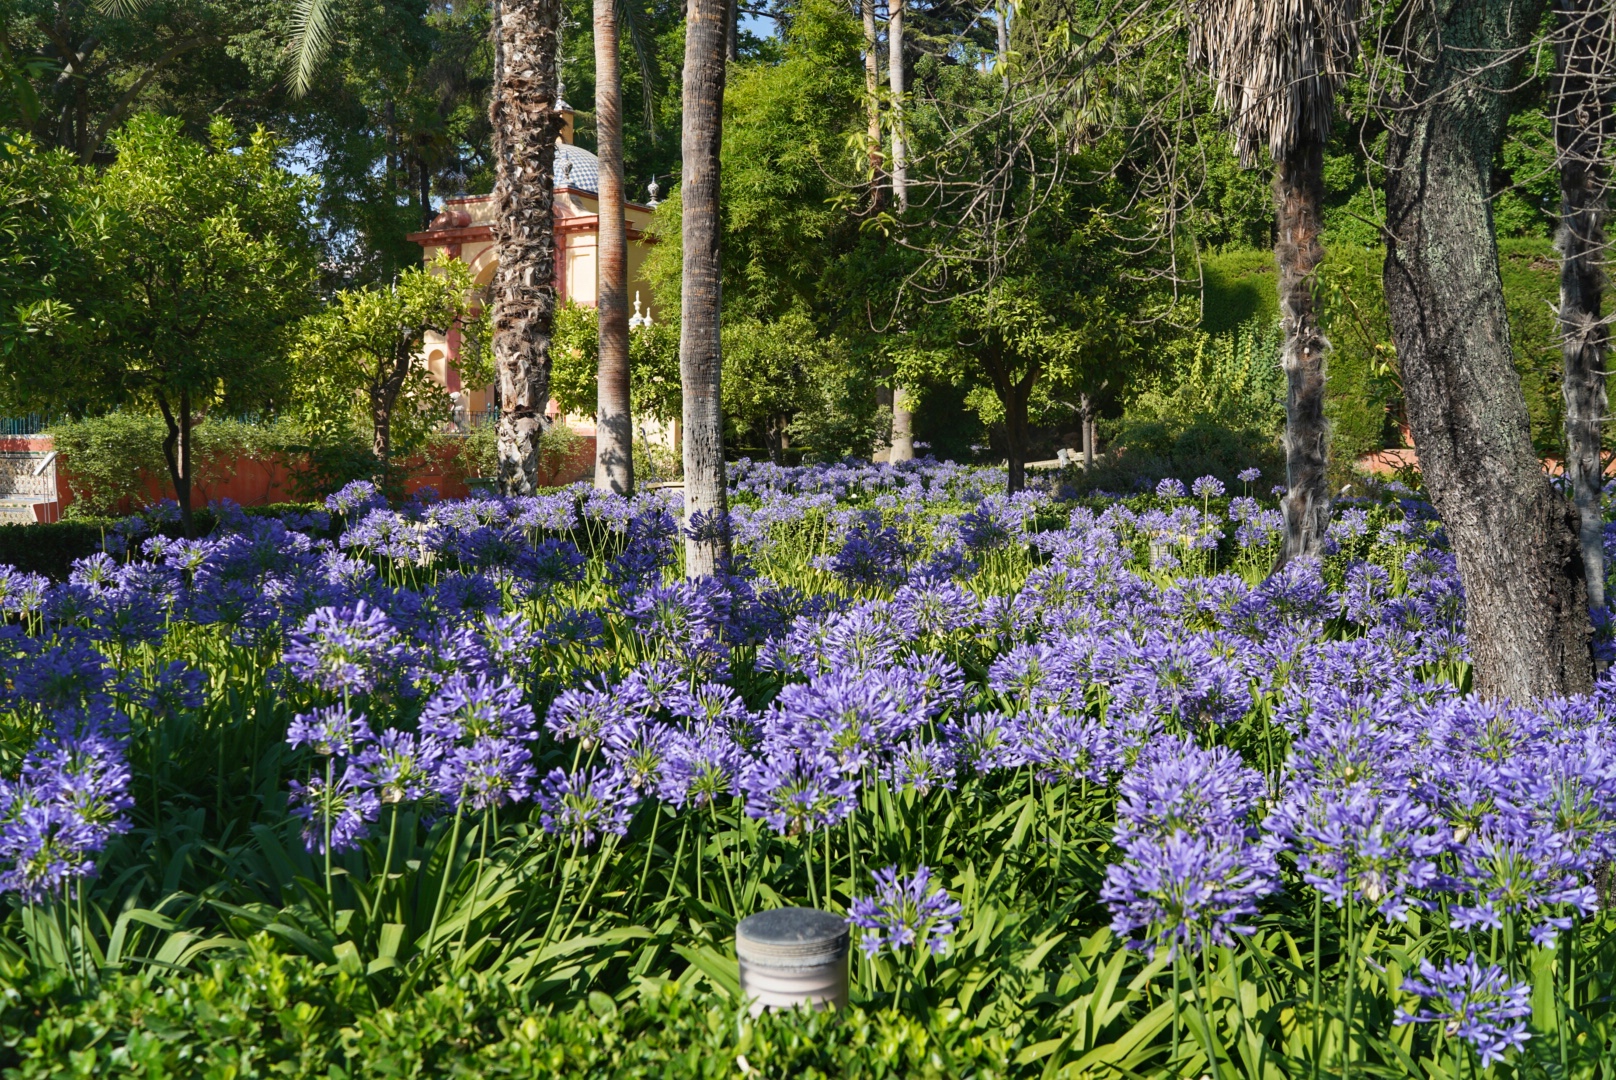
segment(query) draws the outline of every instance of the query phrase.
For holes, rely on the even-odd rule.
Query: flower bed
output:
[[[142,1011],[171,1011],[199,986],[267,1002],[289,975],[225,987],[237,966],[291,971],[346,988],[300,1022],[331,1035],[295,1039],[298,1075],[370,1068],[343,1033],[438,1009],[421,1004],[456,992],[482,1020],[443,1035],[478,1061],[515,1038],[509,1018],[552,1009],[555,1039],[575,1038],[567,1025],[680,1008],[735,1034],[738,918],[769,907],[800,904],[849,916],[853,1008],[937,1041],[983,1075],[1592,1075],[1612,1049],[1611,920],[1599,910],[1601,870],[1616,857],[1616,748],[1605,681],[1591,699],[1509,707],[1467,695],[1463,597],[1431,509],[1411,497],[1337,507],[1330,555],[1271,576],[1279,516],[1246,489],[1165,481],[1153,496],[999,495],[1003,474],[926,463],[777,469],[744,462],[734,474],[733,527],[738,557],[723,576],[691,584],[681,578],[676,492],[627,500],[580,487],[534,498],[384,505],[364,484],[328,501],[328,518],[223,517],[208,539],[147,536],[137,518],[66,582],[0,574],[8,700],[0,732],[0,965],[46,1018],[51,1052],[127,1062],[143,1046]]]

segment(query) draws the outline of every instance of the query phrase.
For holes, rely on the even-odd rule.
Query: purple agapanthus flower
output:
[[[1168,499],[1185,498],[1188,493],[1182,481],[1171,477],[1162,479],[1156,486],[1155,493],[1159,498]]]
[[[1215,477],[1210,475],[1206,475],[1196,479],[1191,486],[1192,493],[1198,498],[1207,499],[1220,497],[1225,494],[1225,485]]]
[[[746,813],[751,817],[763,820],[782,835],[794,835],[837,824],[853,811],[857,783],[843,773],[836,759],[827,752],[807,749],[781,749],[746,765],[741,777]]]
[[[626,835],[633,808],[639,798],[621,769],[614,766],[606,768],[589,768],[570,774],[556,767],[542,781],[537,795],[542,828],[581,848],[591,847],[601,834]]]
[[[446,752],[441,759],[436,774],[438,792],[453,806],[465,806],[474,810],[486,810],[525,800],[531,793],[536,771],[532,765],[530,751],[517,740],[493,735],[478,735],[468,745],[460,746]]]
[[[360,600],[351,607],[323,607],[313,612],[290,635],[282,658],[289,672],[299,680],[330,692],[364,693],[375,689],[401,654],[402,644],[396,628],[385,612]]]
[[[288,729],[287,741],[292,747],[307,746],[320,756],[347,756],[374,738],[364,714],[351,712],[345,705],[333,705],[296,716]]]
[[[419,801],[432,793],[433,780],[445,747],[440,740],[390,728],[361,749],[354,759],[353,781],[357,784],[375,791],[382,805]]]
[[[1509,1048],[1521,1049],[1530,1037],[1526,1019],[1532,1014],[1530,983],[1511,983],[1501,966],[1481,964],[1473,953],[1462,961],[1446,961],[1439,967],[1422,958],[1419,963],[1419,976],[1406,978],[1402,986],[1422,999],[1417,1011],[1398,1013],[1393,1019],[1395,1024],[1440,1023],[1446,1036],[1467,1043],[1478,1055],[1481,1067],[1503,1060]]]
[[[678,809],[686,806],[703,807],[720,798],[736,794],[739,789],[739,777],[746,758],[725,725],[715,722],[704,722],[687,731],[675,732],[669,741],[657,787],[658,794]]]
[[[1261,470],[1255,467],[1249,467],[1242,470],[1237,474],[1237,478],[1243,483],[1249,484],[1258,480],[1261,475]]]
[[[859,946],[872,958],[887,949],[901,956],[921,943],[934,955],[945,956],[959,923],[963,908],[940,886],[933,888],[931,870],[922,864],[911,876],[900,876],[898,866],[891,866],[874,872],[875,895],[855,898],[849,908],[849,924],[864,930]]]
[[[1209,943],[1232,945],[1236,935],[1252,932],[1246,920],[1257,913],[1256,900],[1279,889],[1271,863],[1257,857],[1253,847],[1229,843],[1215,836],[1192,836],[1177,831],[1160,842],[1134,844],[1123,862],[1109,866],[1100,896],[1113,912],[1112,930],[1153,956],[1163,948],[1173,957],[1181,948],[1198,955]]]
[[[452,741],[461,741],[487,737],[526,739],[533,737],[535,725],[533,709],[523,700],[522,689],[507,676],[497,681],[481,674],[473,676],[455,674],[448,677],[428,703],[421,716],[421,732]]]
[[[310,853],[325,854],[328,829],[332,854],[355,850],[368,834],[368,826],[378,818],[380,804],[376,794],[355,782],[356,776],[345,772],[328,787],[323,777],[315,776],[306,784],[291,781],[291,815],[305,822],[301,834]]]

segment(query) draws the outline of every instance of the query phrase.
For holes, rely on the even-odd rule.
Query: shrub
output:
[[[36,984],[0,998],[0,1066],[12,1080],[57,1076],[139,1078],[182,1076],[378,1077],[451,1076],[468,1080],[527,1077],[694,1078],[768,1077],[821,1078],[1001,1077],[1015,1074],[1015,1045],[1002,1035],[982,1031],[952,1009],[920,1019],[883,1012],[776,1013],[753,1019],[722,996],[668,983],[622,1003],[598,992],[570,1010],[550,1010],[477,976],[433,985],[388,1006],[376,1007],[363,977],[276,952],[266,935],[249,941],[241,953],[213,960],[202,973],[110,977],[92,995],[77,996],[64,981]]]
[[[91,518],[118,513],[145,501],[145,477],[158,479],[160,491],[168,492],[168,469],[161,446],[167,430],[160,416],[120,411],[52,426],[51,433],[71,480],[75,499],[63,515],[70,518]],[[237,458],[291,452],[304,441],[297,427],[285,420],[263,423],[213,416],[194,429],[193,465],[199,484],[218,481],[226,467]]]
[[[73,561],[102,551],[104,542],[122,518],[84,516],[61,522],[36,524],[0,524],[0,565],[9,565],[26,572],[43,574],[55,581],[67,580]],[[322,504],[314,502],[298,502],[246,508],[245,513],[254,516],[277,517],[300,516],[323,508]],[[205,535],[215,527],[216,519],[211,510],[199,510],[193,515],[195,527],[199,534]],[[162,527],[162,534],[176,537],[180,535],[178,522]]]

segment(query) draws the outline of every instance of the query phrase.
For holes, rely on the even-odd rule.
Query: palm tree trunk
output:
[[[722,435],[720,320],[720,161],[728,8],[726,0],[688,0],[683,95],[682,168],[682,269],[680,355],[683,406],[686,537],[686,574],[691,578],[712,576],[729,557],[729,535]]]
[[[865,43],[864,53],[867,130],[866,136],[869,149],[869,198],[872,212],[878,211],[884,206],[883,177],[883,157],[880,123],[878,42],[875,15],[876,0],[861,0],[860,4]]]
[[[633,437],[630,392],[627,255],[623,183],[622,89],[616,9],[618,0],[595,0],[593,21],[596,70],[595,101],[599,168],[598,191],[598,382],[595,487],[630,494],[634,484],[632,455]]]
[[[1607,410],[1604,364],[1608,345],[1608,328],[1601,319],[1607,176],[1600,158],[1612,115],[1600,92],[1600,80],[1609,77],[1611,21],[1604,4],[1595,0],[1561,0],[1556,9],[1558,66],[1554,99],[1556,148],[1560,158],[1561,222],[1560,330],[1562,337],[1567,449],[1566,468],[1579,518],[1579,536],[1590,609],[1606,607],[1603,548],[1601,431]]]
[[[501,407],[498,436],[499,485],[509,495],[530,494],[537,490],[540,473],[540,442],[548,424],[545,413],[549,398],[550,344],[556,297],[553,221],[553,170],[556,140],[563,120],[557,110],[556,54],[560,0],[503,0],[495,5],[496,71],[491,106],[492,141],[495,158],[497,214],[493,230],[500,257],[493,288],[493,343]]]
[[[1285,443],[1289,489],[1282,505],[1286,534],[1275,570],[1296,558],[1319,557],[1329,521],[1330,501],[1327,478],[1328,428],[1324,414],[1326,342],[1320,328],[1314,290],[1316,269],[1322,258],[1323,144],[1306,136],[1293,145],[1278,164],[1275,181],[1278,236],[1276,251],[1284,340],[1282,358],[1288,386]]]
[[[889,87],[892,99],[891,108],[892,157],[891,166],[894,198],[899,212],[908,210],[907,173],[907,150],[905,145],[903,99],[905,91],[905,76],[903,50],[903,30],[904,0],[890,0],[890,17],[888,23],[889,71]]]
[[[1505,131],[1506,93],[1516,73],[1495,58],[1525,47],[1540,21],[1544,4],[1520,0],[1465,0],[1415,9],[1391,59],[1408,65],[1410,94],[1396,105],[1388,147],[1386,296],[1414,440],[1426,486],[1454,551],[1465,593],[1465,619],[1476,693],[1485,698],[1527,701],[1589,690],[1592,680],[1586,593],[1575,511],[1550,487],[1532,443],[1527,409],[1513,357],[1492,219],[1490,167]]]

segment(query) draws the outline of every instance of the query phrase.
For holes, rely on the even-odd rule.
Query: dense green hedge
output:
[[[720,992],[669,985],[649,988],[636,1001],[620,1004],[599,993],[569,1012],[529,1009],[519,997],[468,977],[420,991],[393,1007],[376,1007],[364,979],[275,951],[260,938],[242,956],[215,961],[205,974],[119,976],[106,981],[94,995],[75,995],[69,985],[14,986],[1,969],[0,1011],[0,1075],[12,1080],[61,1076],[123,1078],[361,1078],[450,1077],[468,1080],[503,1078],[744,1078],[896,1080],[960,1077],[984,1080],[1038,1072],[1017,1064],[1018,1046],[954,1012],[917,1018],[855,1010],[826,1014],[770,1014],[751,1020]]]
[[[83,518],[53,523],[0,525],[0,564],[13,566],[23,571],[43,574],[55,580],[66,580],[74,560],[102,551],[103,540],[119,519],[108,518]],[[317,503],[284,503],[246,509],[246,513],[256,516],[283,516],[308,513],[323,508]],[[197,535],[205,535],[215,527],[216,520],[212,512],[204,509],[193,514]],[[166,535],[179,536],[179,526],[175,524],[163,528]]]

